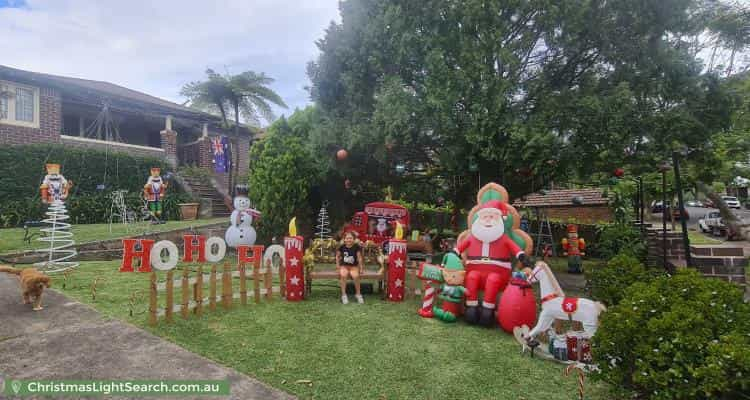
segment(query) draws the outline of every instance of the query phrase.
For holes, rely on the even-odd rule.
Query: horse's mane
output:
[[[556,278],[549,267],[545,262],[541,261],[537,265],[544,269],[546,274],[552,285],[553,289],[558,295],[563,296],[565,295]]]

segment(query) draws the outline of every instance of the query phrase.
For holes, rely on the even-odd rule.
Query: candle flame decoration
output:
[[[289,235],[292,237],[297,236],[296,219],[296,217],[294,217],[290,220],[289,225]]]
[[[400,240],[403,238],[403,227],[401,223],[400,222],[396,222],[395,237],[395,239]]]

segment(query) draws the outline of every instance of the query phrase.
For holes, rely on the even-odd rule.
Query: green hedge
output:
[[[743,302],[742,291],[738,286],[727,282],[705,278],[693,270],[681,270],[674,277],[664,276],[645,282],[637,282],[625,290],[622,300],[602,314],[599,329],[593,338],[592,352],[598,360],[600,373],[592,375],[612,384],[614,389],[623,388],[632,393],[620,393],[622,398],[655,399],[745,399],[750,391],[750,305]]]
[[[46,172],[45,163],[61,163],[61,173],[74,184],[67,204],[72,223],[97,223],[106,222],[109,217],[110,201],[108,196],[111,191],[120,189],[129,191],[127,200],[130,207],[136,209],[140,208],[140,194],[152,167],[160,167],[164,173],[170,169],[164,161],[157,159],[138,158],[122,153],[65,147],[61,145],[28,145],[0,148],[0,227],[10,227],[23,225],[24,221],[41,219],[46,208],[40,201],[39,186]],[[167,218],[179,218],[176,203],[189,200],[189,196],[179,192],[179,188],[173,185],[170,189],[164,205]],[[104,190],[98,190],[96,186],[104,184]]]

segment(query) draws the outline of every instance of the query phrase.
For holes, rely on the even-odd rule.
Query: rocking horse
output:
[[[606,307],[601,303],[587,299],[566,297],[553,273],[545,262],[538,260],[528,279],[530,283],[540,282],[541,297],[541,310],[537,324],[531,331],[523,336],[530,347],[535,347],[540,344],[534,339],[539,333],[547,331],[556,319],[568,319],[582,323],[584,331],[593,337],[598,327],[598,319],[601,312],[606,311]]]

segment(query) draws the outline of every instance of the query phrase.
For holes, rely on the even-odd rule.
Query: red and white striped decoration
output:
[[[433,318],[434,316],[433,309],[435,290],[432,286],[429,281],[424,281],[424,294],[422,304],[422,308],[418,311],[419,315],[425,318]]]

